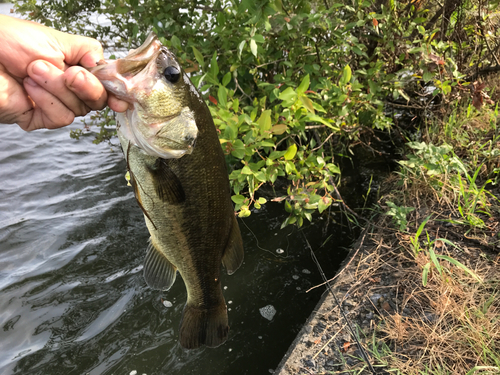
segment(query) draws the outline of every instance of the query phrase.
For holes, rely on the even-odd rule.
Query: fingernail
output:
[[[83,72],[81,71],[75,75],[75,76],[73,80],[69,83],[69,87],[73,89],[82,89],[85,83],[85,77]]]
[[[39,86],[38,85],[32,78],[28,77],[25,79],[25,83],[31,86],[35,87]]]
[[[38,61],[33,65],[32,70],[33,74],[38,75],[43,75],[47,73],[49,69],[47,65],[43,62],[42,61]]]

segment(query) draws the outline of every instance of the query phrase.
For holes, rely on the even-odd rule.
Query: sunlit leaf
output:
[[[352,72],[350,67],[347,63],[343,69],[342,75],[339,82],[340,85],[343,86],[347,85],[350,81],[352,76]]]
[[[257,45],[255,40],[253,39],[251,39],[250,42],[250,48],[252,53],[256,58],[257,56]]]
[[[273,134],[278,135],[280,135],[287,131],[287,125],[283,124],[278,124],[273,126],[272,126],[271,130]]]
[[[299,96],[303,95],[305,91],[309,88],[310,82],[310,78],[308,73],[302,80],[296,91],[296,92]]]
[[[306,109],[310,112],[314,114],[315,112],[313,105],[313,103],[308,97],[304,96],[299,96],[300,100]]]
[[[297,148],[296,144],[291,144],[284,155],[285,160],[292,160],[295,156],[297,152]]]

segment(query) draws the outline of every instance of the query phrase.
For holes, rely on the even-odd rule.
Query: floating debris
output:
[[[298,280],[299,278],[299,276],[298,275],[294,275],[291,277],[295,280]]]
[[[267,306],[260,308],[259,311],[262,316],[270,321],[271,321],[276,313],[276,309],[271,305],[267,305]]]
[[[311,274],[311,271],[307,270],[309,269],[304,269],[303,268],[302,273],[307,274]]]
[[[168,308],[173,306],[172,302],[165,300],[164,299],[163,304],[164,306]]]
[[[281,254],[285,252],[283,249],[279,248],[276,250],[276,253]]]

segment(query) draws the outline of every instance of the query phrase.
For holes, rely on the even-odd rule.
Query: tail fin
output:
[[[227,309],[225,303],[209,309],[198,308],[194,306],[186,304],[180,326],[180,343],[184,348],[189,349],[197,348],[202,345],[206,345],[210,347],[217,347],[226,341],[229,329],[228,322]]]

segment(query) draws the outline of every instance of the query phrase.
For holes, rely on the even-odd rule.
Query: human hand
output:
[[[114,111],[121,112],[127,110],[128,104],[107,93],[95,76],[82,67],[94,67],[97,61],[103,59],[102,48],[99,42],[93,39],[64,33],[29,21],[20,20],[5,16],[0,16],[0,38],[2,45],[0,52],[0,123],[16,123],[26,131],[42,128],[56,128],[71,124],[76,116],[84,116],[90,111],[104,108],[108,104]]]

